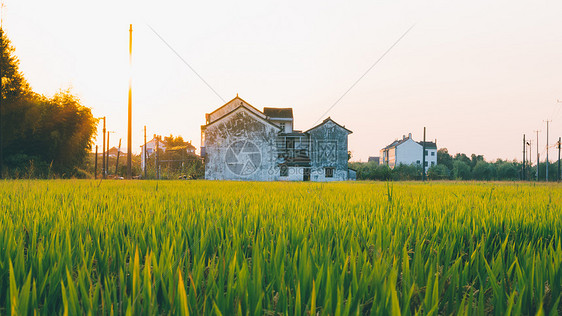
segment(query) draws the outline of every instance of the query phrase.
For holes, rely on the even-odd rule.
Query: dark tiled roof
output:
[[[304,133],[308,133],[312,130],[317,128],[321,126],[327,122],[330,121],[334,123],[337,126],[343,129],[349,133],[349,134],[353,133],[352,131],[337,123],[329,117],[328,117],[321,123],[311,128]]]
[[[426,140],[425,144],[425,148],[428,149],[437,149],[437,146],[435,142],[427,142]],[[420,141],[416,143],[420,144],[419,145],[423,146],[424,141]]]
[[[403,143],[409,139],[410,138],[406,138],[404,139],[396,140],[387,146],[383,148],[383,150],[392,148],[397,146]]]
[[[293,113],[292,108],[274,108],[264,107],[263,113],[267,116],[271,118],[293,118]]]

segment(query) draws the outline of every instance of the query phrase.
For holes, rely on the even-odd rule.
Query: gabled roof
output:
[[[321,123],[313,127],[306,131],[304,132],[306,133],[310,132],[310,131],[319,127],[330,121],[339,127],[343,129],[349,133],[349,134],[353,133],[352,131],[339,124],[334,121],[329,117],[326,119]]]
[[[266,118],[263,118],[255,113],[250,109],[243,104],[237,107],[231,111],[222,116],[206,125],[203,125],[201,129],[206,128],[220,121],[226,117],[243,108],[247,110],[250,114],[254,116],[260,120],[265,122],[280,130],[281,130],[281,127],[280,127]]]
[[[428,149],[437,149],[437,146],[435,142],[427,142],[426,140],[425,144],[425,148]],[[416,142],[419,144],[422,146],[423,146],[424,142],[422,141]]]
[[[393,148],[405,142],[411,138],[404,138],[402,139],[393,141],[393,142],[382,149],[383,150]]]
[[[263,113],[267,116],[271,118],[293,118],[293,112],[292,108],[278,108],[264,107]]]
[[[258,112],[264,114],[256,108],[252,106],[252,105],[241,98],[237,95],[233,99],[227,102],[223,105],[213,111],[207,114],[211,115],[218,111],[229,104],[233,101],[237,99],[238,99],[244,103],[245,104],[246,104],[254,110]],[[233,112],[232,110],[231,112]]]
[[[162,145],[167,146],[167,144],[164,140],[160,139],[159,140],[159,145]],[[146,142],[146,144],[148,144],[152,142],[155,142],[156,138],[152,138],[152,139]],[[141,145],[139,146],[141,147],[145,146],[143,145],[145,144]]]

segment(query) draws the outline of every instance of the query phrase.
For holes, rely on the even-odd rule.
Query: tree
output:
[[[472,171],[473,177],[474,179],[479,180],[491,180],[494,176],[494,169],[492,165],[483,160],[479,160],[474,167]]]
[[[471,170],[473,170],[479,161],[484,161],[484,159],[483,155],[478,155],[472,154],[471,157],[471,163],[470,161]]]
[[[448,179],[450,175],[450,171],[449,170],[445,165],[441,164],[438,164],[433,166],[428,169],[428,178],[431,180],[441,180]]]
[[[442,165],[446,166],[449,170],[453,170],[453,158],[449,153],[447,149],[448,148],[442,148],[437,151],[437,165]]]
[[[457,153],[453,159],[455,161],[461,161],[468,165],[470,169],[471,161],[471,160],[466,154],[462,153]]]
[[[455,179],[460,180],[466,180],[470,179],[470,166],[462,160],[458,159],[453,162],[453,175]]]
[[[517,180],[519,177],[519,168],[516,167],[515,164],[510,162],[498,160],[495,164],[496,165],[497,175],[498,180]]]
[[[13,176],[17,177],[23,174],[30,176],[45,176],[52,171],[62,176],[70,176],[74,174],[78,166],[83,162],[91,148],[92,139],[97,121],[93,117],[89,108],[83,106],[78,98],[72,95],[69,90],[61,91],[51,98],[46,97],[33,92],[18,69],[19,62],[14,54],[14,50],[5,34],[0,29],[2,56],[0,61],[2,68],[2,101],[1,118],[2,151],[8,172]]]

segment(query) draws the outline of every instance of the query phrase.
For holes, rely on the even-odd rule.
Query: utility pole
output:
[[[131,73],[129,80],[128,104],[128,134],[127,145],[128,149],[127,154],[127,179],[132,179],[132,168],[131,164],[132,154],[132,75]],[[129,33],[130,33],[129,44],[129,60],[131,70],[132,68],[132,24],[130,24],[130,28]]]
[[[540,131],[541,130],[537,130],[533,131],[536,132],[536,152],[537,156],[536,165],[536,181],[539,181],[539,166],[540,162],[539,151],[539,139],[538,134]]]
[[[562,137],[559,137],[558,144],[558,180],[559,182],[562,180],[561,165],[561,153],[562,141]]]
[[[143,165],[144,171],[144,179],[147,179],[147,159],[146,136],[146,124],[144,127],[144,138],[143,155],[144,167]]]
[[[558,181],[559,183],[561,179],[562,181],[562,173],[560,173],[560,147],[562,147],[562,137],[558,137]]]
[[[549,155],[548,157],[549,151],[549,146],[548,142],[549,134],[549,122],[551,122],[552,121],[547,119],[545,121],[547,125],[546,138],[546,178],[545,178],[547,183],[549,180]]]
[[[160,173],[159,158],[159,139],[157,135],[155,133],[154,137],[156,142],[156,155],[155,157],[156,161],[155,166],[156,164],[156,173],[157,177],[156,177],[159,181],[160,177]]]
[[[105,160],[106,154],[105,150],[106,146],[106,118],[104,115],[103,119],[104,123],[103,124],[103,131],[102,129],[103,136],[102,155],[102,178],[105,179],[106,177],[106,158]]]
[[[425,181],[426,179],[426,173],[425,166],[426,160],[425,158],[426,152],[425,148],[426,144],[426,127],[424,127],[423,139],[422,152],[422,181]]]
[[[523,159],[522,174],[521,178],[523,181],[526,180],[525,173],[525,157],[526,151],[525,153],[526,147],[525,134],[523,134]]]
[[[120,137],[119,141],[119,145],[118,146],[116,162],[115,173],[116,177],[118,174],[119,157],[120,155],[121,139]]]
[[[106,158],[106,175],[109,175],[109,160],[110,148],[109,143],[110,133],[108,130],[107,134],[107,138],[106,153],[107,151]]]
[[[94,178],[97,179],[97,175],[98,159],[98,146],[96,145],[95,155],[95,159],[94,174]]]

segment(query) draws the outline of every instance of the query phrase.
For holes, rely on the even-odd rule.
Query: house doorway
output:
[[[310,179],[311,169],[309,168],[304,168],[303,171],[303,181],[310,181]]]

